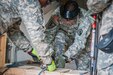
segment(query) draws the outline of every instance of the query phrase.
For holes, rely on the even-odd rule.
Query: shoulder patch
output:
[[[83,32],[82,28],[81,30],[80,28],[77,32],[78,35],[80,36]]]

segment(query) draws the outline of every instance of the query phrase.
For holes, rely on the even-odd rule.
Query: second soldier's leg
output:
[[[89,54],[91,53],[85,52],[84,52],[81,54],[80,55],[77,59],[77,66],[78,68],[76,69],[81,70],[90,71],[90,59]]]
[[[64,52],[66,47],[66,40],[65,42],[66,38],[66,35],[62,32],[58,32],[55,38],[54,44],[55,56],[55,60],[57,67],[62,68],[66,67],[65,66],[65,60],[62,55],[63,55]]]

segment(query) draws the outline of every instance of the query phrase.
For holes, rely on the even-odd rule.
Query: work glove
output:
[[[53,59],[50,65],[49,63],[47,66],[47,70],[51,72],[56,70],[56,65]]]
[[[33,58],[34,61],[36,62],[40,62],[42,64],[43,62],[43,65],[41,65],[42,70],[43,69],[47,68],[46,69],[51,72],[55,70],[56,70],[56,66],[54,60],[49,59],[49,58],[50,57],[45,57],[47,58],[41,57],[43,58],[42,60],[40,56],[39,58],[39,56],[36,50],[34,49],[33,48],[30,54]],[[46,59],[48,59],[48,62],[45,60],[44,62],[44,59]],[[50,64],[46,64],[49,63],[50,60],[51,62]]]
[[[52,64],[45,64],[41,65],[41,69],[46,69],[46,70],[51,72],[56,70],[56,65],[53,59],[51,63]]]
[[[31,49],[33,50],[29,53],[32,57],[34,61],[35,62],[40,63],[41,61],[39,60],[41,60],[38,54],[37,55],[37,51],[35,49]]]
[[[61,55],[60,55],[56,57],[55,60],[56,66],[59,68],[64,68],[65,66],[66,60],[65,62],[65,57]]]

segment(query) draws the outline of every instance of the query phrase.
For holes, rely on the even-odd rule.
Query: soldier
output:
[[[1,0],[0,3],[0,33],[1,35],[6,32],[7,32],[8,35],[11,40],[15,45],[18,49],[23,50],[25,52],[26,52],[31,55],[36,62],[40,60],[37,59],[37,55],[35,53],[35,49],[34,51],[30,44],[30,41],[25,37],[23,33],[20,29],[20,27],[19,29],[21,23],[22,21],[25,25],[30,36],[30,37],[37,37],[33,35],[35,34],[31,35],[30,31],[31,32],[32,30],[32,32],[36,30],[35,26],[37,25],[38,28],[40,26],[41,27],[43,21],[40,9],[40,6],[38,0],[37,2],[33,1],[23,0],[25,1],[21,0]],[[37,21],[35,21],[32,19],[37,19]],[[30,38],[32,39],[34,38]],[[37,15],[38,14],[40,15]]]
[[[24,51],[25,52],[26,52],[34,57],[38,60],[38,57],[35,50],[34,49],[36,49],[40,57],[44,64],[50,64],[51,66],[51,59],[52,61],[50,54],[52,51],[53,50],[49,49],[49,44],[47,44],[43,42],[42,41],[45,35],[44,32],[44,23],[43,16],[41,10],[40,4],[38,0],[0,0],[0,35],[1,35],[6,32],[7,32],[10,38],[17,48]],[[19,26],[21,23],[24,24],[28,33],[28,37],[31,39],[29,40],[25,37],[23,33],[20,29]],[[30,41],[33,45],[33,49],[32,47],[30,44]],[[54,70],[55,70],[55,68],[51,68]],[[48,52],[46,51],[49,50]],[[49,67],[51,67],[50,65]]]
[[[113,13],[113,1],[111,0],[88,0],[87,4],[90,11],[92,11],[92,14],[96,14],[97,12],[97,14],[101,12],[102,12],[101,16],[102,15],[100,23],[99,37],[102,39],[100,39],[101,41],[113,27],[113,20],[112,22],[113,18],[113,15],[112,17]],[[107,53],[100,50],[98,50],[98,56],[97,65],[98,75],[112,75],[113,73],[113,60],[112,62],[113,58],[113,53]]]
[[[88,47],[90,46],[87,46],[86,48],[86,42],[90,33],[91,25],[93,23],[93,19],[90,15],[90,13],[85,10],[81,8],[79,8],[78,4],[74,1],[67,1],[66,4],[55,10],[55,13],[54,11],[53,15],[50,20],[46,26],[45,34],[46,33],[45,39],[44,41],[48,43],[51,43],[52,47],[53,45],[53,50],[55,51],[54,55],[57,68],[58,67],[64,67],[65,65],[65,59],[68,60],[66,59],[71,59],[71,58],[76,60],[77,68],[75,69],[84,70],[89,70],[89,61],[90,59],[89,54],[90,52]]]

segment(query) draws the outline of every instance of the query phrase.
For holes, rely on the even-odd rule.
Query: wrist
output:
[[[53,59],[49,56],[43,56],[45,57],[41,57],[42,63],[42,64],[46,65],[51,64],[52,60]]]
[[[64,60],[65,58],[66,63],[68,63],[72,61],[72,59],[67,57],[66,55],[63,55]]]

